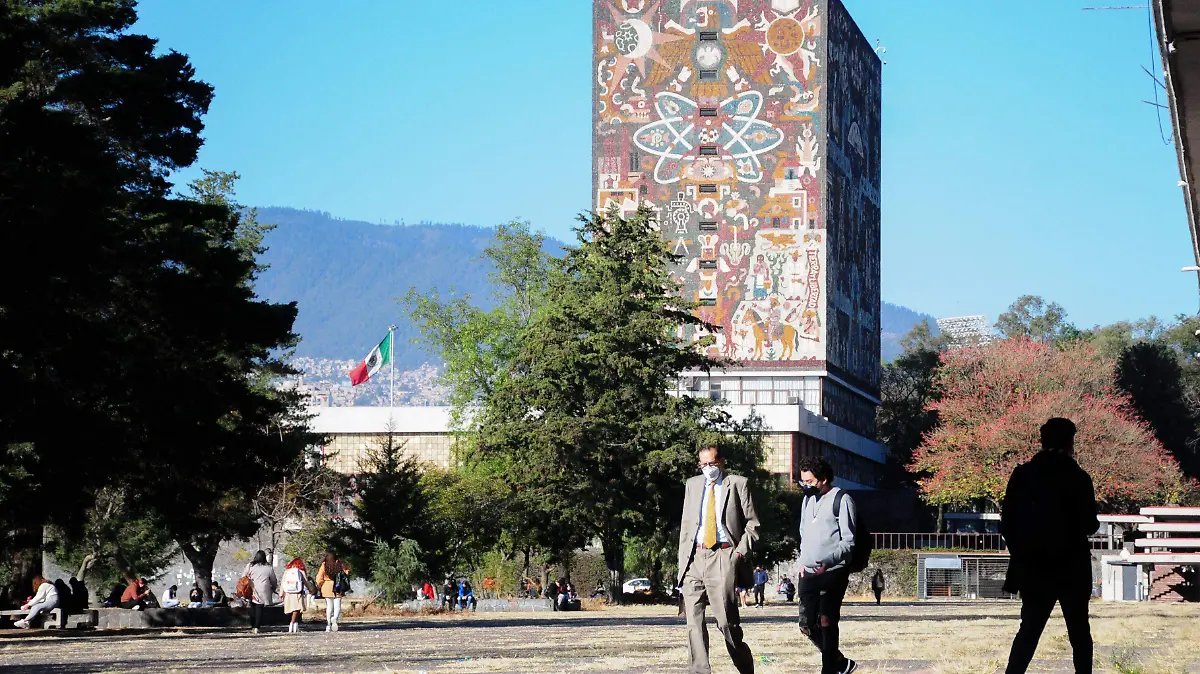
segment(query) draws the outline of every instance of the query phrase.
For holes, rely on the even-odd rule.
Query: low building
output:
[[[327,437],[328,441],[321,449],[331,469],[350,474],[360,472],[368,451],[383,442],[390,431],[396,441],[404,443],[406,453],[423,463],[441,468],[450,468],[455,435],[451,429],[450,407],[441,406],[420,407],[310,407],[312,430]],[[802,457],[823,455],[834,465],[839,486],[849,489],[870,489],[875,486],[876,466],[886,461],[886,447],[850,432],[813,413],[802,404],[729,404],[724,407],[737,419],[746,419],[752,412],[762,418],[765,428],[766,468],[783,479],[791,481],[798,479],[798,464]]]

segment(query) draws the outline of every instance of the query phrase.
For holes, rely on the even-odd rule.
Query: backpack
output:
[[[343,566],[339,564],[334,576],[333,587],[334,593],[338,595],[345,595],[351,593],[350,579]]]
[[[305,588],[302,578],[302,574],[298,568],[290,568],[285,571],[283,581],[283,589],[285,593],[292,594],[298,594],[303,592]]]
[[[861,513],[856,513],[854,537],[855,542],[847,566],[848,571],[852,573],[861,572],[867,568],[873,547],[873,534]],[[835,519],[840,519],[840,507],[842,499],[847,493],[843,490],[839,490],[835,497],[833,505],[833,512]]]

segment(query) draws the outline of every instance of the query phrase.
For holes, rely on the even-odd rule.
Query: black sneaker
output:
[[[851,674],[857,670],[857,663],[852,660],[847,658],[844,663],[843,667],[840,671],[840,674]]]

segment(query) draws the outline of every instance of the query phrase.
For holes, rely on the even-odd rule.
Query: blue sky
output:
[[[884,44],[882,298],[939,316],[985,313],[992,319],[1020,294],[1038,294],[1062,304],[1080,327],[1149,315],[1169,316],[1197,309],[1197,283],[1179,267],[1193,263],[1174,149],[1163,143],[1153,106],[1154,85],[1140,65],[1157,72],[1145,10],[1083,11],[1084,6],[1138,4],[1087,0],[1014,0],[1009,2],[844,0],[866,35]],[[198,167],[239,171],[241,202],[307,208],[371,222],[455,222],[486,225],[519,218],[554,236],[567,239],[574,215],[590,205],[590,2],[583,0],[354,1],[334,4],[304,0],[142,0],[137,30],[161,39],[161,45],[190,55],[200,77],[217,87]]]

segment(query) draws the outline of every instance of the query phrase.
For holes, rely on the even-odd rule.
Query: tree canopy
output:
[[[1009,339],[978,347],[945,352],[935,378],[941,398],[928,407],[937,413],[940,422],[914,454],[910,468],[922,475],[919,484],[925,499],[932,503],[966,505],[981,499],[999,503],[1013,468],[1039,451],[1039,426],[1049,418],[1062,415],[1077,423],[1076,456],[1081,466],[1092,475],[1098,499],[1112,509],[1131,508],[1139,504],[1178,502],[1188,488],[1176,461],[1165,450],[1146,423],[1137,418],[1128,396],[1116,387],[1113,361],[1100,357],[1088,343],[1077,343],[1056,347],[1026,339]]]

